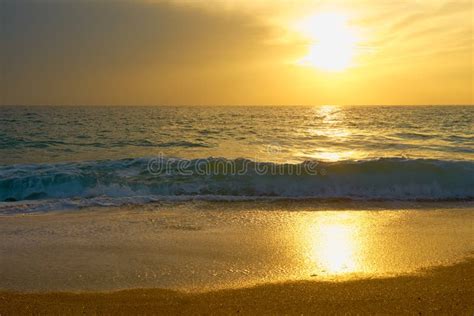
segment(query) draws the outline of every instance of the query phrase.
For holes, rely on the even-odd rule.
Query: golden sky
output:
[[[197,104],[213,105],[372,104],[473,104],[473,40],[473,1],[419,0],[362,0],[358,1],[262,0],[173,0],[169,1],[151,0],[118,1],[106,0],[3,0],[1,6],[1,104],[27,104],[168,105]]]

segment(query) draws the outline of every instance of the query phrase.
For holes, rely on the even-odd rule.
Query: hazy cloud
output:
[[[423,0],[378,1],[374,0],[322,1],[304,0],[212,0],[208,1],[186,0],[4,0],[0,3],[1,75],[1,103],[43,104],[47,103],[86,104],[165,104],[204,103],[209,104],[264,103],[284,104],[299,103],[370,103],[377,98],[385,99],[381,103],[429,103],[438,100],[455,103],[472,103],[473,10],[471,1]],[[305,54],[309,47],[302,37],[287,26],[296,19],[313,15],[322,10],[350,12],[351,23],[363,31],[361,41],[358,45],[361,55],[356,66],[345,74],[326,74],[315,69],[296,66],[293,62]],[[400,94],[396,88],[409,82],[405,87],[410,93]]]

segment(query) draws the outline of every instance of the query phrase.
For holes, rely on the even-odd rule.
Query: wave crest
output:
[[[319,163],[307,162],[300,164],[278,164],[267,162],[256,162],[245,159],[232,160],[220,158],[199,159],[191,160],[164,158],[155,161],[154,169],[150,169],[150,162],[154,159],[142,158],[131,159],[51,164],[37,164],[4,166],[0,167],[0,200],[6,202],[28,200],[61,199],[91,199],[101,197],[113,198],[152,197],[210,197],[259,197],[334,199],[391,200],[474,200],[474,163],[467,161],[449,161],[418,159],[386,158],[363,161],[346,161]],[[224,169],[225,166],[233,166],[234,170]],[[204,168],[205,172],[197,173],[198,168]],[[156,173],[156,167],[162,171]]]

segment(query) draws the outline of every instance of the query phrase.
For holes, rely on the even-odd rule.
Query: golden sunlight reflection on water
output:
[[[325,105],[323,106],[319,106],[314,108],[315,112],[316,115],[323,118],[325,122],[334,121],[341,118],[341,114],[340,116],[341,107],[336,105]]]
[[[328,152],[318,152],[311,154],[311,158],[324,161],[333,161],[348,160],[352,158],[355,156],[353,151],[337,152],[330,152],[326,151]]]
[[[364,236],[363,232],[365,224],[364,222],[365,218],[356,213],[352,213],[333,214],[329,216],[317,217],[317,220],[307,221],[301,224],[301,237],[300,241],[303,245],[302,255],[305,257],[308,270],[315,274],[321,275],[335,276],[354,273],[365,272],[369,269],[363,249],[367,248],[368,241]]]
[[[461,210],[449,211],[429,211],[417,212],[400,210],[394,211],[339,211],[309,212],[295,219],[293,230],[288,232],[293,237],[289,245],[296,260],[294,267],[301,278],[316,277],[325,279],[340,280],[369,276],[390,276],[409,273],[418,273],[422,268],[450,264],[466,257],[472,256],[472,238],[462,237],[473,233],[471,228],[465,225],[465,219],[473,216]]]
[[[323,137],[328,140],[333,139],[335,144],[349,138],[353,133],[344,123],[344,116],[341,111],[341,107],[336,105],[324,105],[326,106],[315,107],[314,110],[315,115],[321,123],[307,130],[308,134],[317,138]],[[332,147],[323,146],[325,147],[317,148],[315,151],[308,153],[302,155],[308,158],[325,161],[333,161],[348,160],[363,156],[363,155],[353,150],[347,151],[336,146]]]
[[[312,233],[313,240],[312,245],[312,250],[310,254],[311,258],[316,262],[318,262],[322,269],[329,273],[335,273],[354,272],[358,268],[354,258],[358,245],[354,237],[354,229],[345,225],[331,224],[320,227],[315,227]]]

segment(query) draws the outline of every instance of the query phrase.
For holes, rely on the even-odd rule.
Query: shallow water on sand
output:
[[[474,216],[472,203],[445,203],[442,207],[429,203],[400,203],[389,205],[385,203],[344,203],[316,204],[309,201],[287,202],[245,202],[223,203],[196,202],[155,204],[122,208],[89,209],[73,212],[53,212],[31,215],[2,216],[0,223],[0,288],[27,291],[89,291],[135,288],[166,288],[190,290],[200,290],[246,286],[258,283],[294,280],[338,280],[379,277],[418,273],[426,268],[452,264],[472,255],[474,250],[472,231]]]

